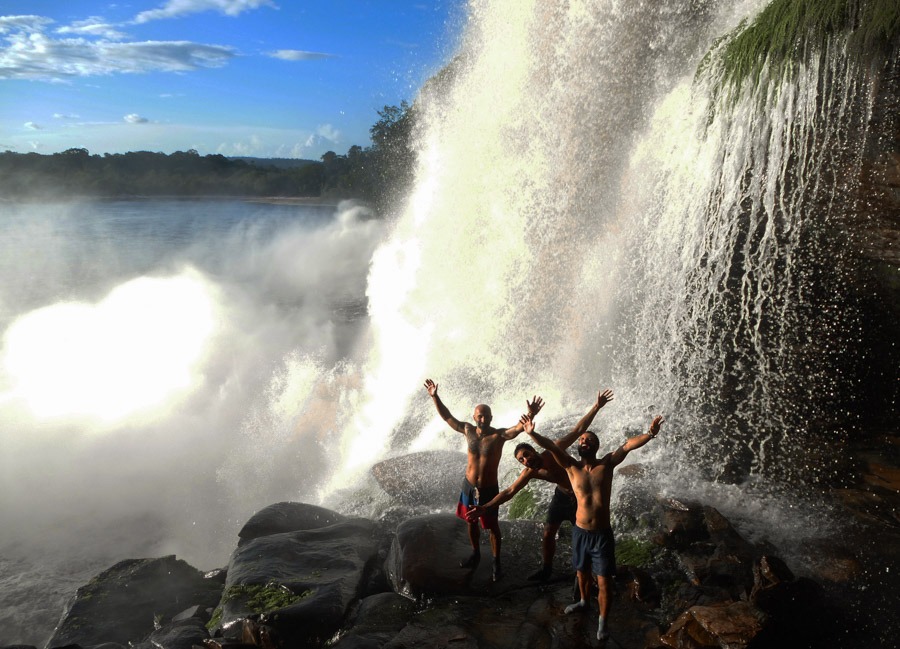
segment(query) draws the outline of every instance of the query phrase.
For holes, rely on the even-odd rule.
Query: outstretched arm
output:
[[[550,452],[559,464],[564,468],[575,464],[575,460],[564,451],[553,441],[537,433],[534,429],[534,425],[533,418],[525,413],[520,420],[524,431],[539,445]]]
[[[531,470],[526,468],[510,486],[502,491],[496,496],[488,502],[469,509],[467,513],[466,517],[469,522],[473,522],[483,515],[485,509],[489,508],[496,507],[510,500],[523,488],[527,485],[531,478]]]
[[[641,447],[657,436],[660,430],[660,426],[665,420],[660,416],[656,416],[651,423],[647,433],[630,438],[618,449],[612,455],[612,465],[615,466],[621,463],[630,451]]]
[[[579,421],[575,426],[571,432],[556,440],[556,444],[565,450],[580,437],[583,433],[587,431],[596,415],[607,403],[613,399],[613,394],[609,389],[598,392],[597,400],[588,412]]]
[[[535,395],[530,403],[526,400],[528,414],[532,419],[537,415],[544,405],[543,399],[539,396]],[[524,430],[521,420],[518,424],[501,432],[502,437],[508,440],[515,438],[518,435]]]
[[[464,432],[464,424],[454,417],[443,403],[438,395],[438,384],[434,383],[431,379],[426,379],[424,386],[433,400],[438,413],[453,430],[462,433]]]

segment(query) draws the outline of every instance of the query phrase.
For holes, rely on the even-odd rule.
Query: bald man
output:
[[[467,467],[456,511],[457,516],[466,522],[472,553],[469,558],[459,564],[461,568],[475,569],[480,561],[480,536],[479,521],[483,529],[489,530],[493,560],[492,569],[492,580],[497,581],[503,576],[500,562],[501,536],[496,506],[485,510],[475,519],[469,522],[467,515],[470,509],[493,499],[499,492],[498,469],[504,443],[514,438],[525,429],[521,422],[512,427],[501,429],[491,427],[492,415],[490,407],[482,403],[476,406],[473,415],[474,425],[460,421],[453,416],[438,396],[438,385],[428,378],[424,385],[432,399],[439,415],[453,430],[464,435],[467,443]],[[529,417],[534,418],[543,406],[542,398],[535,396],[531,402],[526,401]]]

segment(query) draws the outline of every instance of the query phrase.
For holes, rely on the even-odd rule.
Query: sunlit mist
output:
[[[188,271],[178,276],[162,278],[141,277],[121,284],[96,304],[80,302],[58,303],[32,311],[18,318],[8,329],[3,340],[2,365],[11,387],[11,397],[22,401],[39,418],[90,416],[106,422],[115,422],[156,407],[190,389],[199,379],[198,366],[215,326],[215,304],[209,288],[198,273]]]

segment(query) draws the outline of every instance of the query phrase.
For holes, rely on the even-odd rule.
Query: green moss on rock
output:
[[[537,502],[533,492],[527,487],[517,493],[510,502],[508,512],[509,519],[531,519],[535,518],[537,511]]]
[[[617,565],[626,565],[634,567],[648,567],[653,560],[655,547],[652,543],[630,538],[617,539],[615,550],[616,560]]]
[[[262,585],[252,585],[242,584],[228,587],[223,594],[223,602],[233,601],[241,598],[249,609],[256,613],[264,614],[291,605],[310,595],[312,591],[308,590],[298,595],[283,585],[272,582]]]

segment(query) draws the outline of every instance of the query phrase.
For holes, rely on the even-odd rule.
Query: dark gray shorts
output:
[[[549,505],[546,520],[546,524],[560,524],[564,521],[570,521],[574,526],[577,507],[577,503],[574,494],[568,494],[557,487],[555,490]]]
[[[575,525],[572,532],[572,564],[576,571],[585,572],[591,572],[596,576],[610,577],[615,575],[616,571],[615,556],[615,544],[612,529],[597,531],[587,531]]]

